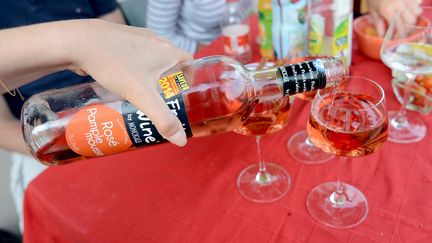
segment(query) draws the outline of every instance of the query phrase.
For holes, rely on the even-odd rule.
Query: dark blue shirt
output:
[[[45,22],[73,19],[92,18],[96,18],[100,16],[111,12],[115,10],[117,5],[115,0],[0,0],[0,29],[9,28]],[[19,90],[26,100],[32,95],[53,88],[58,88],[91,81],[90,77],[83,77],[75,74],[69,71],[61,71],[42,78],[19,88]],[[4,96],[12,113],[18,118],[20,117],[21,109],[23,102],[19,96],[14,97],[6,93]]]

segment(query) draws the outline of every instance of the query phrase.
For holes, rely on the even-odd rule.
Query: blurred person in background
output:
[[[205,46],[221,34],[221,25],[222,18],[227,6],[227,0],[147,0],[146,23],[147,27],[151,29],[161,36],[173,42],[174,45],[185,50],[190,53],[196,53],[200,48]],[[239,0],[240,4],[245,11],[250,11],[253,0]]]
[[[378,36],[383,37],[388,26],[392,21],[395,15],[400,12],[402,17],[403,23],[413,25],[417,22],[417,18],[421,13],[421,8],[422,0],[367,0],[367,8],[370,15],[375,26]]]
[[[146,15],[146,26],[162,36],[173,42],[174,45],[185,50],[190,53],[195,53],[214,39],[219,36],[221,32],[220,25],[228,0],[147,0]],[[354,0],[357,4],[366,6],[373,19],[377,32],[380,36],[384,35],[387,25],[391,22],[393,15],[399,11],[403,11],[404,20],[408,23],[414,23],[421,11],[420,6],[423,0]],[[251,5],[257,3],[257,1],[247,0],[238,0],[243,8],[249,11],[251,10]]]

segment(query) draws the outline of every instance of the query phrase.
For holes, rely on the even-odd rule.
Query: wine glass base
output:
[[[319,185],[310,192],[307,198],[307,208],[314,219],[320,223],[329,227],[342,229],[345,228],[351,228],[359,225],[364,221],[368,213],[368,205],[367,200],[363,193],[356,188],[348,184],[342,183],[344,190],[342,197],[336,200],[334,196],[338,185],[338,182],[328,182]]]
[[[278,165],[271,163],[265,163],[266,167],[266,173],[260,172],[260,167],[258,163],[249,166],[242,170],[237,179],[237,187],[241,195],[247,199],[254,202],[259,203],[267,203],[275,201],[281,198],[288,192],[290,187],[291,179],[287,171],[282,167]]]
[[[398,128],[393,125],[396,117],[398,116],[398,111],[389,111],[388,114],[389,125],[388,128],[388,140],[395,143],[412,143],[420,141],[425,137],[427,130],[425,123],[420,119],[416,117],[409,114],[406,115],[406,125]]]
[[[306,144],[306,139],[308,139],[308,135],[306,130],[302,130],[294,134],[288,141],[287,146],[288,151],[293,158],[301,163],[313,165],[314,164],[320,164],[331,160],[334,156],[328,153],[324,152],[320,149],[312,144],[313,145]]]

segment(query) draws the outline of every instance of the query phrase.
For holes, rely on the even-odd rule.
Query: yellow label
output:
[[[184,76],[183,72],[180,71],[170,75],[164,77],[159,80],[159,84],[160,86],[165,99],[167,99],[172,98],[172,97],[189,89],[190,88]]]
[[[348,42],[349,24],[349,18],[347,15],[346,18],[343,19],[336,28],[335,31],[335,37],[336,39],[344,50],[347,48],[348,48]],[[334,46],[334,50],[336,50],[337,46],[335,44]]]
[[[322,54],[324,30],[325,24],[325,18],[320,15],[316,14],[311,16],[310,24],[309,37],[309,43],[308,41],[309,49],[309,54],[312,55],[320,55]]]

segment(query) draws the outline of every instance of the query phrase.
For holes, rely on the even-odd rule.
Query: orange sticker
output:
[[[66,129],[66,139],[69,146],[75,153],[88,157],[93,157],[104,156],[128,150],[132,145],[121,113],[109,107],[102,105],[92,105],[82,109],[73,115]]]

